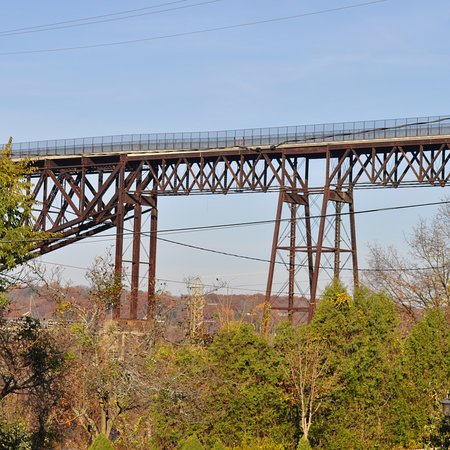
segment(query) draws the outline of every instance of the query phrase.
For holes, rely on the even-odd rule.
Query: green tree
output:
[[[212,450],[226,450],[226,446],[219,440],[217,440],[214,444],[212,448]]]
[[[2,421],[0,424],[0,450],[32,450],[32,435],[22,424],[18,423],[12,423],[12,424]]]
[[[449,320],[444,310],[435,309],[429,311],[412,329],[405,342],[404,360],[405,374],[402,385],[404,392],[404,400],[407,405],[405,409],[405,425],[403,431],[407,444],[415,445],[424,444],[438,432],[442,418],[440,401],[448,390],[450,375],[450,329]]]
[[[183,442],[179,447],[180,450],[204,450],[204,446],[201,443],[197,436],[195,434],[193,435],[192,435]]]
[[[301,436],[303,437],[299,440],[296,450],[311,450],[311,446],[308,440],[305,436]]]
[[[233,447],[233,450],[284,450],[285,446],[281,444],[276,442],[272,439],[267,437],[262,439],[250,438],[246,438],[239,446]]]
[[[291,445],[294,439],[295,425],[291,418],[290,398],[286,394],[283,385],[282,361],[280,355],[264,336],[259,335],[251,325],[239,324],[232,324],[219,332],[208,350],[215,375],[212,392],[213,402],[212,406],[216,416],[211,433],[228,446],[238,445],[245,438],[257,438],[270,437],[277,443]]]
[[[113,450],[114,448],[110,441],[109,440],[104,434],[99,434],[91,445],[88,450]]]
[[[392,301],[385,296],[364,290],[357,292],[352,300],[341,285],[335,284],[325,291],[324,298],[319,304],[316,314],[311,325],[312,332],[327,339],[330,349],[328,370],[331,375],[338,373],[337,387],[327,401],[311,431],[312,443],[314,447],[330,449],[352,448],[356,449],[379,448],[392,448],[398,439],[394,426],[397,417],[391,409],[392,403],[399,395],[398,387],[401,370],[401,340],[399,335],[396,308]]]
[[[32,319],[27,318],[14,327],[3,324],[0,328],[0,405],[3,409],[7,409],[10,397],[23,399],[23,409],[32,437],[33,448],[42,448],[55,438],[54,408],[58,405],[61,399],[60,384],[64,373],[65,361],[65,353],[60,350],[59,345],[50,332],[41,329],[39,322]]]
[[[33,170],[27,160],[12,161],[11,156],[11,138],[0,156],[0,328],[0,407],[5,410],[5,403],[14,394],[21,394],[26,401],[21,402],[28,416],[27,422],[32,432],[31,444],[33,448],[42,448],[48,444],[51,437],[50,426],[52,413],[51,409],[60,396],[56,391],[64,360],[64,354],[50,334],[43,331],[37,322],[28,319],[13,326],[7,325],[4,316],[8,306],[6,290],[17,281],[17,277],[7,272],[31,257],[31,252],[39,242],[47,238],[49,234],[34,231],[30,220],[33,203],[29,178]]]
[[[0,158],[0,270],[4,272],[25,261],[29,258],[29,252],[35,247],[36,243],[49,236],[48,234],[33,231],[32,227],[29,221],[33,204],[33,200],[30,194],[30,183],[28,176],[33,172],[28,160],[12,161],[11,156],[11,148],[12,142],[10,138]],[[4,288],[9,285],[11,279],[3,273],[0,279],[0,288]]]
[[[251,325],[230,324],[217,334],[209,347],[183,345],[176,347],[168,345],[161,346],[152,359],[149,376],[153,381],[156,394],[152,396],[151,408],[154,426],[155,446],[159,448],[169,448],[194,433],[210,448],[219,439],[227,448],[239,445],[247,439],[257,442],[265,437],[270,438],[278,445],[294,445],[295,423],[291,418],[290,397],[286,394],[283,384],[282,356],[274,348],[266,338],[259,335]]]
[[[152,381],[152,400],[150,404],[150,409],[154,427],[153,437],[156,448],[171,448],[184,439],[194,434],[203,438],[208,435],[210,429],[215,419],[215,415],[211,402],[212,382],[214,375],[209,361],[207,348],[188,344],[176,347],[172,345],[163,344],[158,346],[150,361],[148,368],[149,372],[148,378]]]

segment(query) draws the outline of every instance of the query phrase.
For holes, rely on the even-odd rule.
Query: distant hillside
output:
[[[213,333],[221,323],[236,320],[257,324],[261,322],[265,296],[261,294],[236,294],[230,295],[213,293],[205,296],[206,302],[205,313],[205,327],[208,332]],[[58,298],[55,299],[55,292],[48,288],[42,288],[35,290],[28,288],[16,289],[9,293],[10,307],[7,317],[16,318],[28,316],[41,320],[47,320],[54,317],[57,308]],[[157,296],[156,310],[157,320],[169,327],[177,327],[181,329],[187,328],[189,298],[185,296],[175,296],[168,293],[163,293]],[[63,288],[61,301],[73,303],[81,306],[88,301],[89,288],[82,286]],[[146,296],[145,292],[140,292],[138,300],[138,319],[146,319]],[[129,293],[125,292],[122,299],[121,315],[126,318],[129,313]],[[274,311],[274,319],[279,320],[285,319],[288,314],[284,311]],[[296,297],[295,306],[305,306],[307,301]],[[287,305],[287,298],[276,298],[277,305]]]

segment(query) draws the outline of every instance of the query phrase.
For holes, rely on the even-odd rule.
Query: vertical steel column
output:
[[[83,214],[85,209],[86,203],[86,172],[87,174],[86,165],[86,158],[82,157],[81,162],[82,167],[81,170],[81,177],[79,183],[80,193],[79,206],[79,210],[81,214]]]
[[[151,210],[150,223],[150,235],[149,258],[148,288],[147,307],[147,320],[153,320],[155,311],[156,277],[156,262],[157,240],[158,211],[157,206],[157,195],[153,194],[154,204]]]
[[[316,308],[317,300],[317,293],[320,269],[322,251],[323,249],[323,243],[325,231],[325,227],[327,218],[327,209],[330,197],[330,151],[327,147],[326,156],[326,177],[323,192],[323,198],[318,233],[316,241],[315,253],[314,270],[310,294],[310,302],[308,316],[308,323],[312,320]]]
[[[325,187],[323,195],[323,199],[320,217],[318,234],[316,242],[315,251],[314,271],[312,280],[312,284],[310,294],[310,303],[308,315],[308,322],[311,321],[315,311],[317,303],[317,294],[319,277],[322,252],[323,250],[323,243],[325,231],[325,227],[327,218],[327,209],[330,195],[328,187]],[[314,252],[314,249],[311,249],[311,252]]]
[[[274,273],[276,261],[276,255],[278,244],[281,220],[284,198],[284,189],[280,188],[278,202],[274,232],[272,246],[270,262],[269,268],[268,279],[266,289],[266,294],[263,313],[262,324],[262,332],[267,333],[269,328],[270,322],[270,312],[271,296],[273,283]]]
[[[137,200],[134,206],[134,218],[133,235],[132,252],[131,275],[130,309],[130,319],[135,320],[137,319],[137,312],[140,276],[140,263],[141,243],[142,221],[142,206],[141,202],[142,178],[142,173],[140,169],[136,177],[136,186]]]
[[[137,319],[137,310],[139,287],[140,263],[141,234],[142,216],[142,206],[139,204],[134,204],[134,218],[133,235],[132,252],[131,275],[130,309],[130,319],[135,320]]]
[[[353,187],[350,185],[349,189],[350,200],[349,209],[350,233],[351,243],[352,265],[353,271],[354,289],[357,290],[359,287],[359,274],[357,252],[356,229],[355,217],[354,204]]]
[[[309,287],[309,292],[311,292],[313,283],[314,266],[313,249],[312,235],[311,218],[311,212],[309,198],[310,200],[309,187],[309,157],[305,162],[305,191],[304,195],[305,201],[304,208],[305,216],[306,238],[307,255],[308,263]]]
[[[295,203],[291,203],[290,206],[291,217],[290,218],[290,236],[289,259],[289,271],[288,294],[288,317],[290,322],[293,323],[293,313],[294,301],[295,289],[296,257],[296,234],[297,212],[297,206]]]
[[[115,257],[115,274],[121,281],[123,273],[123,249],[124,227],[124,197],[125,163],[124,157],[121,157],[119,175],[116,181],[117,202],[116,209],[116,234]],[[113,310],[112,315],[114,320],[120,318],[120,300],[119,303],[113,306]],[[102,181],[99,173],[99,183]]]
[[[48,171],[47,169],[48,163],[47,159],[44,164],[44,171],[43,175],[44,179],[43,184],[43,188],[42,211],[42,218],[41,229],[43,230],[47,230],[47,216],[49,207],[48,188]]]
[[[304,206],[305,215],[306,237],[307,256],[308,262],[309,287],[309,291],[311,292],[313,283],[314,267],[314,259],[313,244],[312,235],[311,218],[311,214],[309,200],[309,193],[305,194],[306,202]]]
[[[31,176],[29,173],[26,177],[27,181],[26,186],[26,198],[29,199],[31,198]],[[27,226],[32,226],[31,223],[31,211],[32,210],[28,211],[25,217],[25,222]]]
[[[341,249],[341,230],[342,216],[341,218],[342,210],[342,202],[336,200],[335,205],[335,213],[336,211],[335,220],[335,238],[334,243],[335,241],[334,260],[334,279],[338,279],[340,275]]]

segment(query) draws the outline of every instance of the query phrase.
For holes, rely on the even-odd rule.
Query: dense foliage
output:
[[[26,160],[15,162],[11,160],[11,139],[0,156],[0,267],[2,271],[13,268],[28,258],[29,252],[39,240],[43,239],[47,235],[31,230],[28,219],[31,213],[33,203],[30,193],[30,184],[27,175],[31,174],[32,170]],[[4,288],[8,283],[8,279],[3,273],[0,277],[0,287]]]
[[[113,446],[109,440],[104,434],[100,433],[96,438],[92,445],[90,446],[88,450],[113,450]]]
[[[206,345],[193,344],[189,341],[173,344],[158,338],[157,330],[151,329],[128,338],[125,354],[119,348],[124,335],[112,325],[99,325],[103,317],[96,311],[81,311],[71,327],[56,327],[52,333],[60,339],[41,342],[35,325],[30,324],[20,340],[23,350],[19,352],[30,364],[20,363],[24,374],[44,378],[22,398],[35,399],[35,392],[45,397],[52,410],[44,412],[42,425],[49,449],[59,439],[83,448],[108,437],[115,449],[175,449],[189,448],[251,450],[316,449],[419,448],[429,445],[445,448],[448,430],[443,425],[440,402],[447,390],[450,373],[450,321],[444,309],[430,309],[406,334],[402,334],[396,307],[386,295],[363,290],[350,297],[338,283],[327,289],[311,324],[293,327],[286,323],[280,325],[274,335],[262,336],[249,324],[229,323]],[[10,423],[6,418],[11,406],[7,398],[21,399],[12,393],[3,399],[2,408],[4,420],[0,434],[0,443],[18,439],[22,448],[42,449],[33,439],[38,429],[29,413],[11,415]],[[51,418],[61,424],[58,435],[51,435]],[[59,379],[63,354],[67,368]]]
[[[46,234],[33,231],[29,220],[33,203],[30,193],[30,184],[27,176],[32,173],[27,161],[23,160],[14,162],[11,158],[11,139],[0,156],[0,421],[0,449],[31,449],[50,448],[60,436],[55,420],[54,413],[59,402],[61,390],[60,384],[66,357],[53,336],[42,329],[38,322],[29,318],[11,324],[7,322],[5,317],[8,310],[6,291],[17,282],[17,277],[8,272],[18,264],[30,259],[30,252],[38,242],[48,237]]]

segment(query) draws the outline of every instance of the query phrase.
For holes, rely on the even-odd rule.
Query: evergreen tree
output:
[[[308,440],[305,436],[302,436],[298,443],[296,450],[311,450],[311,446]]]
[[[292,444],[295,427],[290,415],[289,397],[284,394],[282,363],[280,356],[266,338],[258,334],[251,325],[241,324],[232,324],[218,333],[209,349],[209,355],[215,375],[212,391],[214,416],[212,435],[219,437],[227,446],[235,446],[245,439],[269,437],[276,443]]]
[[[103,434],[99,434],[91,445],[88,450],[113,450],[114,448],[108,438]]]
[[[161,345],[156,350],[150,366],[150,377],[153,381],[156,392],[152,399],[150,406],[154,426],[153,437],[156,448],[170,448],[189,436],[195,434],[203,439],[207,434],[214,420],[214,412],[211,402],[211,386],[214,375],[210,368],[207,350],[200,346],[185,345],[177,347],[168,345]]]
[[[399,336],[396,310],[391,300],[382,295],[363,290],[356,293],[352,300],[341,285],[335,284],[328,289],[319,305],[311,326],[312,332],[328,340],[330,352],[329,361],[330,376],[338,374],[338,387],[329,398],[311,432],[314,447],[333,449],[351,448],[356,449],[379,448],[392,448],[397,438],[391,424],[396,420],[392,417],[391,402],[399,395],[398,388],[400,369],[401,341]]]
[[[180,450],[204,450],[204,446],[201,443],[196,435],[194,435],[196,434],[192,435],[182,443],[179,447]]]
[[[224,444],[219,440],[217,440],[214,444],[212,448],[212,450],[226,450],[226,448]]]
[[[233,450],[285,450],[286,447],[281,444],[274,441],[273,439],[269,438],[256,439],[246,438],[242,444],[236,447],[233,447]]]
[[[419,445],[428,441],[434,434],[438,433],[442,418],[440,401],[448,390],[450,375],[450,326],[444,310],[436,309],[429,311],[412,329],[405,342],[405,375],[402,385],[404,393],[403,397],[406,405],[405,410],[405,427],[398,432],[404,433],[406,441],[412,445]]]

